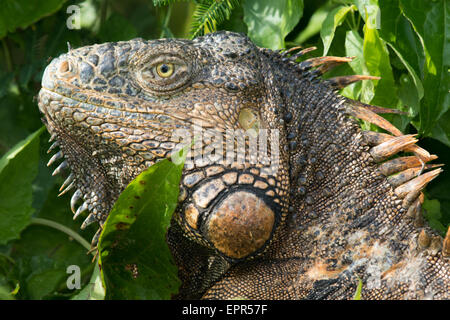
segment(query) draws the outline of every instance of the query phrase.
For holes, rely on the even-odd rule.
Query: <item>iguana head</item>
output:
[[[62,167],[70,167],[72,173],[68,182],[75,191],[71,207],[77,215],[87,209],[90,214],[83,226],[96,220],[102,223],[120,193],[137,174],[157,161],[169,156],[178,142],[190,143],[188,138],[194,138],[195,142],[186,164],[182,181],[179,207],[176,214],[178,221],[193,239],[216,250],[229,259],[240,259],[261,251],[271,239],[273,231],[287,212],[289,201],[287,192],[289,184],[287,150],[278,148],[280,138],[285,141],[282,114],[278,108],[282,103],[280,93],[272,89],[277,81],[260,50],[244,36],[223,31],[193,40],[164,40],[146,41],[138,39],[130,41],[89,46],[72,50],[53,60],[46,70],[43,78],[39,106],[44,115],[47,127],[61,150],[56,157],[65,157]],[[80,197],[83,201],[76,211],[75,204]]]

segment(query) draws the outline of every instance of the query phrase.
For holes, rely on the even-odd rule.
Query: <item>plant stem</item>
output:
[[[170,19],[172,9],[172,5],[170,4],[169,4],[166,11],[162,27],[161,27],[162,29],[160,34],[160,38],[163,38],[165,34],[168,38],[170,36],[167,31],[168,30],[168,26]]]
[[[358,30],[357,27],[355,20],[355,12],[352,8],[351,13],[351,17],[353,26],[353,30]]]
[[[92,249],[91,248],[90,244],[82,237],[77,233],[71,229],[59,223],[47,219],[39,218],[31,218],[31,223],[34,224],[47,226],[55,229],[67,234],[69,236],[75,240],[88,250]]]
[[[8,72],[12,72],[12,65],[11,56],[9,50],[9,46],[8,48],[7,42],[5,38],[2,39],[2,44],[4,52],[5,60]]]

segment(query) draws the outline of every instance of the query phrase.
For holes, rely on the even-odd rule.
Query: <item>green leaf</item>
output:
[[[303,43],[310,38],[320,32],[322,25],[324,21],[328,15],[329,10],[329,6],[328,5],[324,5],[314,12],[310,19],[306,28],[302,30],[293,42],[296,43]]]
[[[408,71],[410,75],[413,80],[417,93],[419,100],[423,97],[424,93],[423,85],[416,72],[413,68],[403,56],[396,48],[395,46],[390,45],[391,49],[395,52],[401,61]],[[417,112],[414,112],[413,115],[414,116]]]
[[[411,24],[401,11],[399,5],[399,0],[379,0],[380,2],[381,17],[380,21],[381,25],[380,33],[380,37],[387,42],[399,57],[411,74],[411,68],[414,72],[413,77],[423,77],[423,67],[425,59],[423,47],[418,37]],[[423,91],[419,96],[423,97]]]
[[[6,244],[9,240],[19,238],[20,232],[29,224],[31,216],[34,210],[32,207],[32,183],[37,174],[37,170],[39,158],[39,137],[44,130],[44,126],[35,132],[19,143],[3,156],[0,160],[0,244]]]
[[[440,16],[436,11],[438,5],[443,5],[443,12],[448,9],[443,2],[426,4],[421,2],[416,5],[412,2],[406,2],[386,0],[380,0],[381,14],[381,36],[386,40],[405,66],[412,78],[416,87],[418,96],[421,101],[420,105],[415,106],[412,115],[420,114],[420,121],[413,123],[422,134],[430,135],[444,143],[450,145],[449,137],[450,131],[445,121],[440,120],[447,112],[449,103],[448,84],[449,80],[448,76],[448,57],[449,28],[448,13]],[[438,70],[433,67],[436,62],[442,64],[441,81],[437,79],[439,75],[433,76]],[[438,37],[426,33],[426,29],[430,32],[435,32]],[[434,54],[429,53],[428,45],[432,46]],[[439,93],[444,100],[443,104],[439,102]],[[434,70],[429,70],[430,64]],[[431,21],[424,21],[425,17]]]
[[[248,35],[252,41],[259,46],[274,49],[280,49],[285,47],[284,39],[295,27],[302,16],[303,12],[303,0],[279,0],[275,1],[265,0],[246,0],[243,5],[244,11],[244,21],[248,28]]]
[[[26,278],[26,282],[23,284],[29,294],[31,299],[41,299],[55,290],[59,283],[64,282],[67,275],[64,269],[57,265],[53,259],[45,256],[32,256],[27,263],[29,263],[28,267],[31,272]]]
[[[1,2],[0,11],[0,38],[2,38],[9,32],[13,32],[18,28],[25,28],[46,16],[58,11],[66,0],[48,0],[44,1],[40,0],[6,0]]]
[[[364,40],[360,36],[358,32],[354,30],[351,30],[346,33],[345,43],[346,53],[347,56],[352,56],[356,57],[353,61],[349,62],[350,67],[351,67],[355,74],[368,75],[370,74],[365,64],[365,59],[363,49]],[[374,93],[374,86],[372,81],[362,81],[351,85],[345,88],[342,93],[350,98],[358,100],[360,97],[363,102],[369,103],[373,99]]]
[[[98,262],[97,262],[89,282],[80,292],[71,298],[71,300],[103,300],[105,297],[105,290],[101,278],[100,268]]]
[[[372,104],[388,107],[393,107],[397,105],[398,100],[396,87],[390,62],[388,49],[384,41],[379,36],[377,29],[369,23],[366,23],[364,27],[364,39],[363,48],[365,64],[370,75],[373,76],[377,76],[381,77],[381,80],[372,80],[375,87],[375,97],[369,102]]]
[[[336,28],[342,24],[346,17],[347,13],[356,10],[356,6],[352,5],[353,6],[340,6],[331,11],[327,16],[322,25],[320,33],[324,46],[324,51],[323,55],[326,56],[333,40]]]
[[[443,234],[444,236],[447,229],[440,221],[442,217],[440,203],[438,200],[432,200],[426,199],[423,204],[422,207],[424,208],[425,212],[424,216],[428,220],[430,227],[441,232],[442,236]]]
[[[373,28],[377,28],[378,27],[379,19],[379,12],[378,0],[350,0],[350,2],[354,4],[357,8],[363,20]]]
[[[419,110],[420,105],[420,101],[416,84],[410,74],[405,73],[400,76],[399,81],[399,85],[398,96],[402,103],[402,105],[407,107],[407,109],[403,111],[408,111],[410,117],[413,117],[417,115]]]
[[[232,12],[230,18],[222,23],[218,26],[218,30],[227,30],[235,32],[240,32],[246,34],[248,33],[246,24],[244,23],[243,19],[244,15],[242,6],[237,6]]]
[[[106,299],[168,299],[177,292],[180,282],[177,276],[177,270],[166,242],[166,233],[169,226],[172,214],[177,205],[180,181],[186,152],[183,152],[181,158],[176,164],[166,159],[155,164],[143,172],[131,182],[121,194],[110,213],[107,219],[99,241],[100,266],[106,290]]]
[[[435,138],[448,146],[450,146],[450,110],[449,110],[439,119],[437,124],[434,127],[432,131],[432,136]]]
[[[420,105],[420,101],[424,95],[424,90],[421,78],[423,72],[424,54],[422,45],[410,22],[402,14],[399,7],[399,0],[380,0],[381,18],[381,22],[380,37],[386,42],[402,63],[409,73],[409,77],[402,75],[400,78],[400,85],[398,94],[402,104],[408,106],[410,119],[402,115],[402,130],[409,123],[411,118],[415,117],[419,113]]]
[[[409,1],[400,0],[401,8],[404,14],[413,25],[414,29],[421,39],[425,48],[425,63],[423,85],[425,94],[419,112],[420,120],[419,131],[425,135],[431,135],[434,127],[438,121],[450,108],[450,73],[448,72],[450,67],[450,6],[449,2],[444,0],[436,1],[408,0]]]

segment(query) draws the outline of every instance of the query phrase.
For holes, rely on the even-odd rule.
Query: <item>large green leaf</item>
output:
[[[448,146],[450,146],[450,110],[449,110],[440,118],[438,122],[434,127],[432,133],[433,138],[434,138],[440,141]]]
[[[349,62],[350,67],[351,67],[355,74],[365,75],[369,75],[369,71],[366,66],[365,61],[363,49],[364,41],[356,30],[351,30],[346,33],[345,44],[346,51],[346,55],[349,56],[355,57],[354,61]],[[358,82],[352,85],[347,87],[343,90],[342,94],[356,100],[360,99],[364,102],[369,103],[373,99],[374,93],[374,87],[373,82],[369,81],[364,81],[362,82]]]
[[[157,163],[146,170],[133,180],[121,194],[110,213],[105,224],[99,243],[100,263],[102,275],[106,289],[106,299],[168,299],[177,292],[180,282],[177,276],[177,270],[166,242],[166,233],[170,224],[171,216],[176,207],[178,197],[180,180],[184,162],[184,154],[182,160],[176,164],[166,159]]]
[[[0,38],[3,38],[8,32],[12,32],[19,28],[25,28],[44,17],[53,13],[60,9],[66,0],[44,0],[46,1],[38,0],[5,0],[1,2],[0,9]],[[62,28],[66,26],[63,24]]]
[[[362,18],[366,23],[367,24],[369,24],[374,27],[378,27],[379,17],[379,11],[378,0],[350,0],[348,1],[354,4],[355,4],[359,11]]]
[[[280,49],[285,47],[284,39],[288,34],[295,27],[302,16],[303,12],[303,0],[279,0],[275,1],[267,0],[246,0],[243,5],[244,11],[244,21],[247,25],[248,29],[248,35],[257,45],[268,48],[275,49]]]
[[[394,1],[390,0],[380,0],[381,22],[380,36],[386,41],[404,65],[413,80],[417,92],[418,100],[422,99],[424,95],[423,85],[421,79],[423,76],[424,53],[422,45],[417,35],[414,31],[409,21],[403,15],[399,7],[399,0]],[[410,108],[410,114],[413,118],[419,111],[419,105],[414,102],[414,107],[409,104]]]
[[[404,111],[408,112],[409,117],[411,118],[417,115],[420,107],[420,102],[419,93],[417,89],[416,83],[411,75],[405,73],[400,76],[399,81],[399,85],[398,96],[401,101],[402,105],[405,106]],[[401,129],[405,129],[403,125]]]
[[[423,83],[424,91],[425,95],[421,105],[419,114],[420,118],[420,124],[419,129],[422,134],[431,135],[434,128],[439,119],[449,110],[450,104],[450,74],[448,71],[450,67],[450,3],[446,0],[433,1],[413,0],[404,1],[400,1],[401,8],[404,14],[414,26],[414,29],[420,37],[425,48],[425,63]],[[441,139],[442,142],[449,143],[445,140]]]
[[[366,22],[364,29],[364,42],[363,47],[365,64],[371,76],[381,76],[381,80],[374,80],[375,90],[375,95],[371,102],[373,104],[388,107],[393,107],[397,105],[397,92],[389,57],[389,53],[385,43],[380,37],[375,25]]]
[[[313,13],[309,21],[307,26],[300,32],[293,42],[296,43],[303,43],[310,38],[320,32],[323,21],[327,18],[330,7],[330,4],[328,3],[321,7]]]
[[[380,32],[380,37],[391,45],[396,51],[397,55],[401,56],[402,62],[406,61],[411,68],[412,68],[418,77],[423,77],[423,66],[425,59],[422,43],[413,29],[411,24],[401,11],[399,6],[400,0],[379,0],[381,13],[380,18],[381,27]],[[410,73],[412,71],[405,65]],[[423,96],[423,91],[420,95]]]
[[[20,232],[29,224],[31,216],[34,210],[32,207],[32,183],[37,173],[39,157],[39,136],[44,131],[43,127],[29,136],[14,147],[0,159],[0,244],[4,244],[9,240],[19,238]]]
[[[336,28],[342,24],[345,19],[347,14],[352,11],[356,10],[356,6],[352,5],[353,6],[340,6],[329,12],[327,16],[322,25],[320,33],[324,46],[324,50],[323,55],[326,56],[333,40]]]
[[[440,202],[437,200],[432,200],[426,199],[423,204],[423,208],[425,211],[424,215],[425,217],[428,221],[431,227],[436,230],[440,231],[441,235],[445,235],[447,228],[440,222],[442,218],[442,215],[440,206]]]

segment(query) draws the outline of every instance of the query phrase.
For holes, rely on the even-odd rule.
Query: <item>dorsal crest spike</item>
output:
[[[302,49],[302,46],[295,46],[297,47],[293,47],[282,52],[281,55],[282,57],[286,57],[287,56],[293,52],[297,50]]]
[[[334,88],[338,89],[342,89],[351,84],[358,81],[365,80],[380,80],[381,78],[376,76],[362,75],[351,75],[347,76],[342,76],[331,78],[325,81],[328,83]]]
[[[317,49],[316,47],[310,47],[302,50],[297,53],[292,55],[290,58],[290,60],[296,62],[296,60],[304,55]]]
[[[382,107],[373,105],[370,105],[359,101],[346,98],[346,99],[350,104],[354,105],[358,105],[367,109],[377,114],[400,114],[405,115],[408,113],[397,109],[387,108]]]

